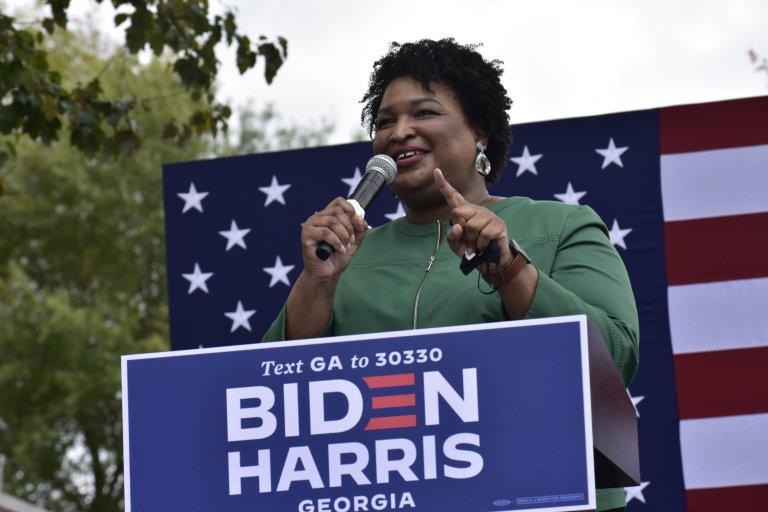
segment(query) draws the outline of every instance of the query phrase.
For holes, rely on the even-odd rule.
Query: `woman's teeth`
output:
[[[400,160],[423,153],[420,151],[409,151],[402,153],[398,154],[396,160]]]

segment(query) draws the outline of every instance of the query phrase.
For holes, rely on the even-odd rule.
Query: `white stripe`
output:
[[[768,211],[768,145],[756,146],[666,155],[661,155],[661,183],[664,220],[671,221],[752,213]]]
[[[768,278],[761,278],[686,285],[668,287],[668,298],[670,329],[673,353],[678,354],[755,347],[768,346]]]
[[[686,489],[710,488],[762,484],[768,483],[768,414],[747,415],[687,420],[680,421],[680,436],[684,479]]]

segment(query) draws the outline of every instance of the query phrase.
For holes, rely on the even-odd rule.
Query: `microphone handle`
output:
[[[377,196],[386,183],[386,179],[381,172],[373,171],[368,171],[350,196],[348,200],[357,202],[359,206],[358,212],[362,218],[365,211]],[[335,250],[331,245],[322,240],[316,249],[316,257],[322,261],[327,260]]]
[[[322,261],[324,261],[328,259],[334,250],[332,246],[326,242],[322,240],[316,249],[316,257]]]

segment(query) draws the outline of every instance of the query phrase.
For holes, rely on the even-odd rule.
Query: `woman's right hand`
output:
[[[337,279],[346,268],[362,243],[368,228],[367,222],[357,214],[352,206],[345,198],[337,197],[322,210],[309,217],[302,225],[301,239],[304,269],[304,274],[316,282]],[[316,250],[319,244],[324,241],[331,245],[334,249],[329,258],[324,261],[319,259],[316,255]]]

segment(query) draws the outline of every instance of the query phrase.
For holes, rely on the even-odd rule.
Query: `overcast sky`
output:
[[[237,105],[253,100],[258,107],[270,101],[286,119],[300,123],[316,122],[324,116],[337,126],[330,142],[347,142],[359,127],[360,98],[366,87],[372,63],[385,52],[390,42],[452,36],[461,42],[483,42],[482,55],[505,61],[503,81],[514,102],[510,115],[513,123],[768,94],[768,75],[756,73],[746,54],[751,47],[764,56],[768,53],[768,0],[514,0],[418,1],[389,0],[381,2],[343,0],[319,1],[275,0],[214,0],[211,5],[220,10],[224,4],[237,8],[240,29],[252,37],[284,35],[289,41],[289,57],[271,86],[266,85],[259,70],[240,77],[231,52],[221,52],[220,94]],[[93,0],[75,0],[76,10],[93,12]],[[107,15],[103,26],[108,27],[111,19]]]

